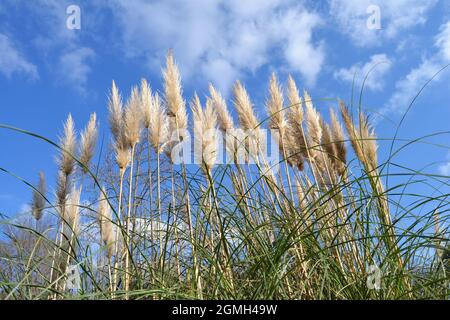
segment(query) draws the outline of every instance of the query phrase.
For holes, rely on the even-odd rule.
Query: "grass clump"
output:
[[[3,235],[0,239],[0,297],[7,299],[416,299],[446,299],[448,295],[448,195],[440,191],[431,196],[408,192],[409,185],[439,183],[448,187],[447,178],[411,170],[386,173],[390,162],[380,163],[378,159],[378,140],[367,116],[360,109],[355,113],[341,100],[337,111],[331,108],[329,118],[318,111],[313,100],[307,92],[301,96],[292,77],[287,78],[287,100],[275,74],[271,76],[266,106],[268,117],[263,122],[259,120],[249,94],[238,80],[234,86],[233,101],[238,120],[236,124],[226,101],[211,84],[204,105],[197,94],[190,103],[191,123],[182,90],[180,73],[170,52],[164,72],[163,93],[154,92],[145,80],[131,91],[130,97],[123,103],[118,87],[113,81],[108,104],[111,139],[98,164],[93,164],[98,136],[97,116],[92,114],[87,126],[82,132],[79,145],[72,116],[68,116],[59,144],[30,132],[4,125],[0,127],[44,140],[54,146],[58,152],[58,172],[54,196],[48,196],[43,173],[36,186],[23,181],[33,189],[32,215],[21,220],[4,220],[2,224]],[[278,157],[275,162],[269,155],[264,127],[271,130]],[[76,269],[80,280],[74,288],[69,270]],[[386,178],[397,181],[400,177],[409,179],[396,185],[385,185]]]

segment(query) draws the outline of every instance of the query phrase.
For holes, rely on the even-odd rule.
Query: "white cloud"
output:
[[[450,21],[440,27],[440,33],[435,38],[435,46],[438,51],[431,56],[424,59],[418,67],[414,68],[402,79],[397,82],[395,86],[396,91],[390,99],[385,107],[381,110],[381,114],[385,114],[393,112],[401,113],[406,110],[414,98],[425,84],[434,77],[434,81],[439,81],[442,74],[437,74],[450,60]]]
[[[76,91],[85,94],[87,89],[85,85],[87,81],[90,70],[90,63],[94,54],[93,50],[84,46],[81,42],[80,36],[84,26],[83,19],[89,15],[83,11],[88,5],[84,5],[81,12],[82,30],[69,30],[66,26],[66,21],[68,17],[66,10],[68,6],[74,3],[70,0],[41,0],[21,2],[20,4],[13,0],[4,0],[11,3],[11,5],[18,6],[25,16],[30,17],[28,23],[33,29],[33,37],[31,43],[36,50],[36,54],[46,62],[56,60],[57,62],[56,68],[49,70],[55,75],[59,82],[69,85]],[[53,66],[53,64],[47,64],[46,65]]]
[[[150,2],[141,0],[134,1],[114,0],[113,11],[121,24],[121,37],[123,41],[123,50],[128,57],[142,57],[155,70],[159,70],[162,59],[169,48],[173,49],[183,75],[187,77],[198,77],[204,82],[212,81],[225,89],[243,72],[254,72],[264,65],[280,59],[288,66],[289,71],[299,73],[311,86],[315,82],[324,62],[325,54],[322,45],[313,40],[313,31],[321,25],[322,21],[317,13],[310,12],[297,1],[263,0],[212,0],[208,1],[194,0],[188,2],[172,0]]]
[[[397,82],[395,86],[395,93],[389,100],[387,104],[380,112],[381,114],[394,113],[400,113],[404,112],[421,89],[443,66],[433,59],[425,59],[419,66],[413,69],[402,79]]]
[[[441,32],[437,35],[436,40],[436,45],[439,49],[441,55],[444,60],[449,61],[450,61],[450,21],[449,21],[441,27]]]
[[[365,83],[365,88],[374,91],[378,91],[383,89],[384,85],[384,79],[385,75],[389,72],[392,66],[392,62],[386,54],[377,54],[372,56],[366,64],[358,63],[346,69],[344,68],[339,70],[334,73],[334,76],[336,79],[351,83],[355,80],[356,85],[362,85],[365,77],[367,76]]]
[[[439,169],[440,174],[447,176],[450,176],[450,162],[447,162],[447,163],[440,166],[439,165],[438,171]]]
[[[426,23],[426,14],[437,2],[437,0],[379,0],[375,1],[371,0],[330,0],[330,13],[337,21],[342,32],[350,36],[354,43],[360,46],[375,45],[380,45],[384,39],[393,39],[402,32],[412,27]],[[374,5],[379,6],[381,15],[381,30],[372,30],[367,27],[367,21],[371,14],[367,12],[369,6]]]
[[[438,171],[441,175],[450,176],[450,153],[448,153],[446,157],[446,162],[438,167]]]
[[[15,47],[13,43],[9,37],[5,35],[0,33],[0,73],[3,73],[6,77],[10,77],[14,74],[22,74],[27,76],[32,79],[38,78],[38,74],[37,67],[33,64],[28,61]]]
[[[66,53],[61,56],[59,60],[58,67],[58,74],[63,81],[70,85],[76,90],[85,95],[85,90],[87,83],[89,74],[91,70],[89,66],[88,61],[93,59],[95,57],[95,53],[91,48],[82,47]]]

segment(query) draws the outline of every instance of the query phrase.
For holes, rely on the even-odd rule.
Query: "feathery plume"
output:
[[[210,103],[213,107],[217,115],[217,121],[219,129],[225,134],[225,139],[226,149],[228,154],[234,161],[234,163],[237,163],[238,153],[238,142],[235,134],[234,123],[233,119],[231,115],[228,110],[226,103],[221,94],[216,90],[212,84],[209,85],[210,96],[207,103]]]
[[[91,113],[90,119],[86,128],[81,134],[80,153],[80,162],[85,166],[82,169],[83,173],[87,173],[92,159],[94,154],[97,141],[98,131],[97,126],[96,113]]]
[[[108,258],[112,257],[114,250],[114,237],[113,230],[112,213],[111,208],[109,204],[104,195],[105,193],[103,187],[100,193],[98,208],[98,220],[100,229],[100,233],[103,244],[106,246],[106,251]]]
[[[266,104],[268,113],[270,117],[269,124],[269,128],[275,130],[279,130],[280,137],[285,137],[286,124],[285,113],[283,109],[284,105],[284,102],[281,88],[277,80],[275,73],[273,73],[270,80],[269,89],[269,98]]]
[[[305,90],[304,95],[304,99],[306,107],[306,118],[308,137],[308,150],[311,157],[310,161],[316,166],[320,173],[325,174],[322,178],[326,177],[331,178],[329,175],[329,167],[330,161],[326,153],[322,144],[324,132],[322,126],[322,121],[321,117],[319,113],[314,107],[311,98]],[[317,182],[323,182],[322,180]]]
[[[304,99],[306,107],[306,119],[308,136],[308,140],[310,151],[313,154],[313,158],[317,158],[314,155],[318,155],[318,151],[320,153],[322,137],[323,133],[321,123],[321,119],[320,115],[314,107],[311,98],[305,90],[304,95]]]
[[[67,198],[68,192],[70,185],[70,181],[67,176],[63,171],[59,170],[58,173],[57,180],[56,185],[57,183],[56,194],[57,202],[59,209],[60,212],[63,212]]]
[[[146,80],[142,78],[141,83],[141,102],[140,104],[141,108],[141,112],[143,119],[143,124],[146,129],[150,128],[151,119],[154,112],[154,107],[152,101],[152,94],[151,89]]]
[[[259,122],[254,111],[250,98],[246,90],[242,84],[238,80],[234,87],[234,102],[235,108],[237,112],[241,129],[246,131],[243,136],[244,141],[239,141],[240,145],[244,144],[246,149],[245,158],[247,162],[248,160],[247,154],[255,158],[256,158],[259,152],[258,149],[261,144],[262,140],[261,132],[258,128],[259,126]]]
[[[288,98],[291,109],[295,106],[298,106],[302,104],[302,100],[299,94],[295,81],[290,74],[288,77]],[[300,112],[299,117],[299,121],[303,121],[303,109],[299,107],[298,111]]]
[[[346,169],[346,153],[345,136],[341,125],[336,114],[333,109],[330,109],[331,126],[331,130],[332,140],[334,142],[337,153],[336,160],[335,164],[339,174],[341,176],[343,175]]]
[[[60,140],[60,145],[62,149],[60,156],[58,161],[60,170],[68,177],[74,170],[75,166],[75,160],[74,158],[76,154],[76,135],[74,126],[74,122],[70,113],[64,125],[64,133]]]
[[[291,76],[288,77],[288,96],[290,105],[287,111],[287,122],[286,137],[285,141],[289,164],[297,166],[299,170],[303,170],[304,166],[304,157],[307,157],[305,137],[303,127],[303,120],[304,116],[302,99],[299,95],[295,82]]]
[[[43,172],[39,172],[39,181],[36,187],[36,190],[33,190],[32,210],[32,214],[34,218],[38,221],[40,220],[43,214],[45,206],[45,197],[47,186],[46,188],[45,176]]]
[[[331,130],[328,124],[327,125],[323,119],[321,119],[322,135],[322,148],[326,154],[323,154],[328,170],[327,174],[328,172],[331,176],[330,178],[332,182],[336,176],[339,175],[336,164],[339,160],[337,159],[338,155],[337,149],[335,144],[333,143]]]
[[[70,227],[70,229],[74,234],[78,234],[79,229],[80,207],[81,188],[74,187],[70,193],[69,198],[66,204],[66,207],[64,211],[64,218],[66,222]]]
[[[137,87],[133,87],[131,94],[126,104],[124,112],[124,122],[125,126],[124,131],[127,144],[131,147],[139,143],[141,134],[141,117],[140,100],[139,92]]]
[[[109,119],[110,129],[112,133],[114,142],[114,148],[116,155],[116,161],[122,173],[128,165],[131,157],[130,152],[125,134],[124,115],[122,100],[121,96],[116,86],[114,80],[112,84],[112,89],[110,94],[108,106],[109,112]]]
[[[253,106],[250,100],[250,98],[246,90],[242,84],[238,80],[234,87],[234,103],[238,116],[241,128],[245,130],[253,130],[259,126],[259,122],[254,112]]]
[[[121,140],[123,128],[123,108],[122,99],[118,89],[114,81],[113,80],[111,92],[109,96],[108,106],[109,112],[109,122],[111,131],[113,135],[114,140],[117,141]]]
[[[60,146],[62,149],[58,159],[58,171],[57,188],[56,192],[58,204],[60,212],[64,211],[65,204],[67,197],[68,192],[70,185],[70,179],[69,177],[73,172],[75,168],[75,158],[74,160],[76,149],[76,136],[73,119],[70,113],[64,125],[64,133],[62,137],[60,137]]]
[[[219,128],[221,131],[225,132],[234,128],[234,122],[232,117],[227,108],[226,103],[221,94],[216,90],[212,84],[210,84],[209,87],[210,96],[211,102],[217,114],[217,120]]]
[[[186,130],[187,126],[187,120],[186,105],[182,95],[181,79],[178,67],[175,63],[172,53],[169,51],[166,61],[166,68],[163,72],[164,80],[164,85],[165,99],[168,107],[169,127],[171,133]],[[182,140],[183,138],[180,132],[178,139]]]
[[[288,87],[289,95],[289,101],[290,105],[287,114],[287,121],[291,128],[291,132],[302,146],[305,147],[305,142],[302,127],[304,118],[303,103],[302,99],[299,95],[294,80],[289,76]]]
[[[216,163],[217,155],[217,137],[215,132],[217,125],[217,116],[211,100],[207,101],[205,110],[202,108],[199,97],[196,93],[193,100],[191,103],[191,109],[193,114],[194,126],[194,132],[195,148],[196,155],[202,163],[202,168],[206,175]]]
[[[151,119],[149,128],[150,130],[150,142],[155,150],[160,150],[168,140],[168,120],[167,116],[166,111],[162,104],[158,92],[152,97],[153,113]]]
[[[289,125],[288,125],[286,137],[283,141],[285,148],[286,155],[287,161],[290,166],[294,166],[297,167],[301,172],[304,168],[304,157],[302,153],[303,151],[302,147],[299,145],[299,141],[296,138],[296,137],[290,134]]]
[[[339,103],[342,116],[353,148],[358,159],[366,166],[368,171],[373,171],[378,165],[376,136],[373,130],[370,126],[368,118],[361,112],[359,116],[360,122],[359,127],[355,126],[348,109],[342,100]]]
[[[116,162],[120,170],[123,171],[127,168],[131,160],[131,152],[128,146],[125,145],[119,141],[120,142],[116,142],[114,148],[115,148],[116,158]]]

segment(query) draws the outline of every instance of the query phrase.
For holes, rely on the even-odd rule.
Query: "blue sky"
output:
[[[321,112],[337,106],[332,102],[319,100],[326,97],[350,100],[353,76],[356,75],[356,89],[359,93],[362,78],[372,67],[377,65],[368,78],[363,96],[363,107],[377,118],[376,132],[380,138],[391,138],[402,114],[421,87],[441,68],[450,62],[450,2],[442,0],[330,0],[326,1],[234,0],[145,1],[141,0],[93,0],[89,1],[41,0],[31,1],[1,0],[0,8],[0,122],[33,131],[55,140],[68,113],[72,113],[80,130],[94,110],[99,115],[102,131],[107,135],[106,108],[107,95],[113,78],[125,94],[143,77],[148,79],[153,89],[161,89],[161,69],[167,49],[172,49],[181,69],[186,98],[192,97],[194,90],[204,97],[210,81],[228,95],[235,79],[243,81],[251,93],[259,113],[263,115],[268,82],[271,72],[275,71],[282,81],[291,73],[300,87],[308,90],[317,101],[316,106]],[[433,81],[417,101],[400,130],[399,138],[411,139],[450,129],[450,68]],[[35,181],[39,170],[46,171],[51,189],[55,173],[54,150],[43,142],[0,129],[0,165],[29,181]],[[395,158],[395,162],[417,170],[429,164],[428,172],[450,175],[449,134],[443,134],[426,141],[444,145],[439,147],[422,144],[406,149]],[[14,178],[0,173],[0,213],[15,214],[30,200],[30,190]],[[81,30],[69,30],[66,25],[68,15],[66,10],[71,4],[80,6]],[[373,12],[373,6],[379,8],[381,29],[368,28],[367,22]],[[388,145],[381,143],[380,158],[385,159]]]

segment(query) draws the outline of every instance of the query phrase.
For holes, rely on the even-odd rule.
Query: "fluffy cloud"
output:
[[[95,53],[91,48],[82,47],[66,53],[61,56],[58,65],[58,74],[62,80],[68,84],[73,88],[82,94],[86,93],[85,89],[87,84],[88,78],[89,73],[91,72],[91,68],[89,66],[89,61],[95,57]]]
[[[450,21],[449,21],[441,27],[441,32],[437,35],[436,40],[436,45],[439,49],[442,58],[446,61],[450,61]]]
[[[409,73],[402,79],[397,82],[395,86],[396,92],[390,99],[386,106],[381,110],[381,114],[384,114],[392,112],[397,112],[397,113],[405,111],[415,96],[427,82],[434,77],[436,81],[440,79],[439,71],[443,68],[444,65],[450,62],[450,21],[440,27],[440,33],[435,38],[435,46],[438,52],[427,58],[423,59],[420,65],[415,68],[411,69]]]
[[[360,46],[375,45],[380,45],[383,39],[393,39],[402,32],[409,28],[426,23],[426,14],[437,2],[437,0],[379,0],[375,1],[371,0],[330,0],[330,13],[337,21],[342,32],[350,36],[356,45]],[[367,21],[371,14],[368,8],[372,5],[376,5],[380,8],[381,20],[381,30],[372,30],[367,27]]]
[[[439,169],[440,174],[447,176],[450,176],[450,162],[447,162],[447,163],[440,166],[439,165],[438,171]]]
[[[49,61],[57,61],[56,67],[50,70],[57,78],[59,82],[68,85],[76,91],[82,93],[86,93],[86,85],[90,69],[90,63],[94,54],[93,50],[82,44],[80,37],[81,33],[77,30],[69,30],[66,26],[66,21],[68,17],[65,9],[74,2],[70,0],[42,0],[18,2],[13,0],[4,0],[7,5],[18,7],[24,16],[31,17],[27,22],[28,28],[33,29],[33,36],[31,43],[35,50],[35,57],[43,59],[46,63]],[[36,74],[36,68],[32,65],[26,62],[20,55],[12,54],[13,58],[8,59],[16,61],[17,70],[25,72],[32,75]],[[0,66],[5,58],[4,51],[0,45]],[[82,10],[81,16],[82,22],[84,17],[84,13]],[[12,62],[7,65],[14,65]],[[17,41],[23,40],[18,38]]]
[[[437,61],[425,59],[419,66],[413,69],[402,79],[397,82],[395,86],[395,94],[390,99],[386,107],[381,110],[381,114],[385,114],[393,112],[397,113],[401,113],[405,111],[414,98],[425,84],[429,80],[443,67]]]
[[[315,13],[309,11],[297,1],[263,0],[242,1],[238,0],[212,0],[208,1],[194,0],[188,2],[172,0],[150,2],[141,0],[134,1],[122,0],[114,0],[113,10],[116,17],[121,23],[121,35],[124,53],[130,57],[143,57],[151,67],[159,69],[160,63],[168,48],[172,48],[185,76],[200,76],[204,82],[211,81],[226,90],[241,72],[254,72],[265,65],[279,59],[287,66],[288,71],[299,73],[310,85],[314,84],[323,64],[325,55],[323,47],[313,39],[313,31],[322,24],[321,18]]]
[[[37,67],[33,64],[27,61],[27,60],[15,47],[13,43],[9,37],[5,35],[0,33],[0,73],[3,73],[5,76],[10,77],[16,73],[25,75],[30,78],[34,79],[38,77]]]
[[[354,65],[347,69],[341,69],[335,72],[334,75],[335,79],[344,81],[352,84],[355,78],[357,85],[361,85],[365,77],[368,76],[365,83],[365,88],[370,90],[377,91],[382,90],[384,85],[384,79],[385,75],[389,72],[392,66],[392,61],[388,58],[386,54],[379,54],[371,56],[368,62],[364,64],[362,63],[358,63]]]

